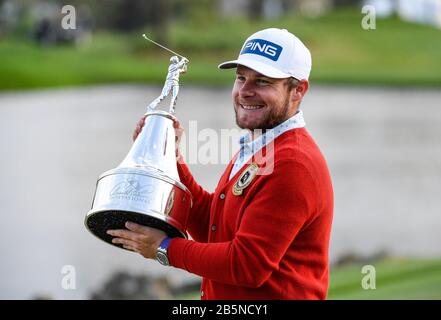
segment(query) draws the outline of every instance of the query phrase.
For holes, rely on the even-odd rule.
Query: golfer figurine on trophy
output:
[[[169,59],[171,63],[168,69],[168,72],[165,83],[160,96],[157,97],[148,107],[148,111],[153,111],[163,99],[167,97],[172,90],[172,96],[170,104],[169,111],[172,114],[174,114],[177,97],[179,90],[179,77],[181,73],[185,73],[187,71],[187,67],[188,59],[184,57],[180,60],[177,56],[173,56]]]
[[[110,229],[123,229],[126,221],[132,221],[139,224],[163,230],[171,237],[186,237],[187,221],[192,203],[192,197],[190,192],[180,181],[177,169],[175,149],[175,131],[173,126],[175,107],[179,89],[179,76],[187,71],[188,59],[155,42],[143,35],[146,39],[175,54],[171,58],[165,83],[161,93],[147,108],[145,123],[140,133],[134,142],[128,154],[118,167],[102,174],[98,179],[91,210],[86,214],[85,223],[86,227],[89,231],[102,240],[112,245],[122,248],[122,245],[112,243],[112,237],[105,232]],[[172,93],[168,112],[156,109],[160,102]]]

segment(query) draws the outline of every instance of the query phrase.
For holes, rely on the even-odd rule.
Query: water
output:
[[[182,270],[161,267],[158,263],[112,247],[94,238],[83,226],[84,215],[90,208],[96,181],[99,174],[118,165],[130,148],[132,130],[148,104],[160,92],[160,88],[140,86],[106,86],[89,88],[0,93],[0,198],[2,217],[0,232],[0,299],[29,299],[42,294],[58,299],[85,299],[117,270],[169,276],[175,284],[199,278]],[[347,253],[370,255],[382,250],[398,255],[415,256],[441,256],[440,192],[441,188],[441,92],[434,90],[362,89],[313,86],[302,105],[308,129],[319,145],[328,160],[335,189],[335,214],[331,244],[331,261]],[[197,120],[197,129],[212,128],[216,130],[235,128],[229,88],[213,89],[182,86],[177,106],[177,114],[186,128]],[[224,164],[191,164],[191,168],[197,180],[209,190],[213,190],[224,168]],[[61,286],[64,265],[75,266],[76,290],[64,290]]]

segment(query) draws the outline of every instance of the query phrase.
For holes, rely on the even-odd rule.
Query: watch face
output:
[[[157,258],[158,262],[162,264],[163,265],[168,266],[169,264],[168,258],[166,254],[161,252],[157,252]]]

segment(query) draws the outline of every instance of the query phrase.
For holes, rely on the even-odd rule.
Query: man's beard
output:
[[[284,107],[280,110],[269,108],[269,111],[261,122],[256,124],[251,127],[246,127],[240,124],[238,117],[236,108],[235,113],[236,123],[240,129],[247,129],[251,130],[260,129],[264,130],[271,129],[283,122],[288,118],[288,111],[289,107],[288,103],[289,99],[287,96],[284,103]],[[240,109],[240,104],[239,107]]]

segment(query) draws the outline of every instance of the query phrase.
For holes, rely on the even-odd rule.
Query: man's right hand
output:
[[[179,146],[182,136],[184,132],[184,129],[177,118],[176,117],[173,123],[173,126],[175,130],[176,153],[176,155],[177,159],[178,158],[180,157]],[[132,136],[133,140],[134,142],[138,136],[142,130],[142,129],[144,125],[146,116],[144,115],[138,122]]]

